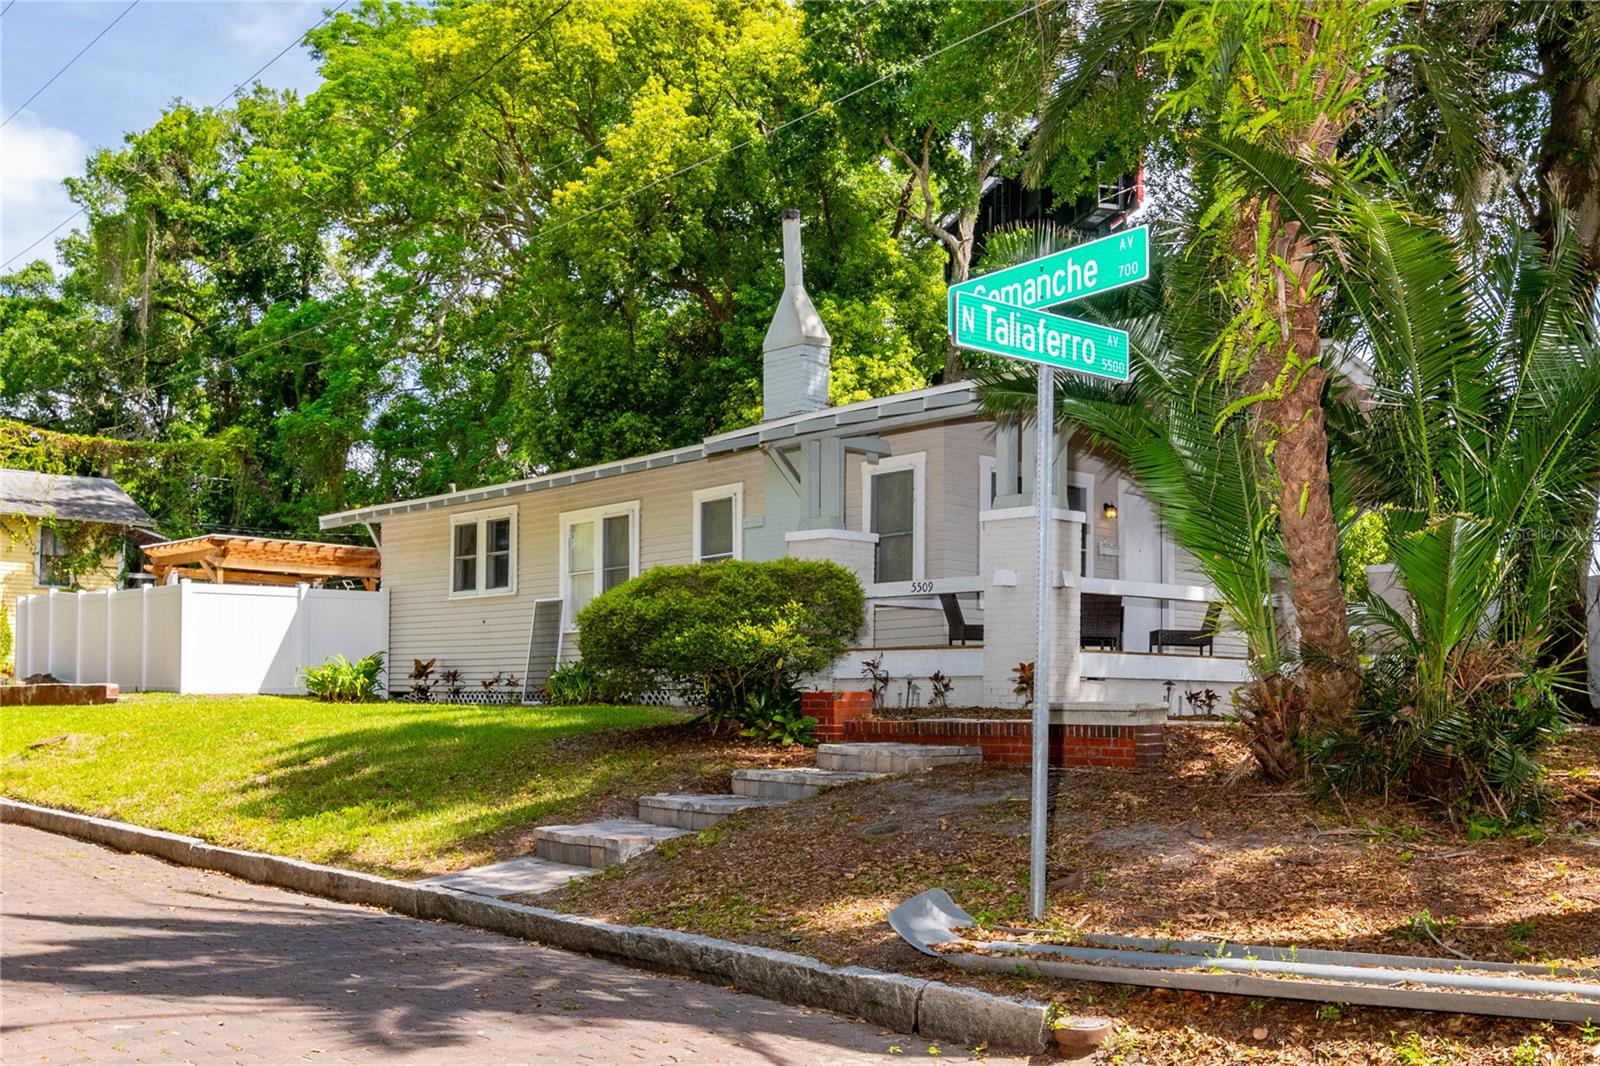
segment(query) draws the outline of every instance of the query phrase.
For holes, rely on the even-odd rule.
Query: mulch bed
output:
[[[1600,966],[1600,729],[1578,730],[1548,759],[1555,802],[1543,830],[1483,835],[1402,802],[1321,803],[1253,776],[1238,737],[1223,727],[1171,729],[1165,766],[1157,771],[1063,770],[1053,784],[1049,925],[1065,929],[1445,956],[1454,952],[1495,960],[1558,959]],[[834,963],[877,966],[1051,999],[1069,1011],[1111,1014],[1121,1022],[1110,1060],[1124,1063],[1303,1062],[1600,1063],[1600,1033],[1521,1022],[1261,1001],[961,974],[912,952],[885,925],[886,910],[918,891],[941,885],[980,920],[1025,924],[1027,773],[994,766],[969,766],[838,789],[783,810],[750,812],[539,901],[615,920],[667,926],[810,954]]]

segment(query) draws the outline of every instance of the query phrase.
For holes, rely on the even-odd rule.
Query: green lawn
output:
[[[617,813],[639,792],[694,783],[753,760],[737,745],[708,741],[682,727],[682,711],[643,707],[556,708],[427,706],[393,703],[334,705],[283,697],[188,697],[148,694],[97,707],[7,708],[0,712],[0,791],[7,796],[202,837],[208,841],[405,876],[458,868],[527,850],[526,831],[535,825]]]

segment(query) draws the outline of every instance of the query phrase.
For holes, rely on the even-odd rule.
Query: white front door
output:
[[[1161,582],[1167,579],[1163,564],[1162,530],[1155,507],[1125,480],[1118,484],[1117,520],[1121,579],[1130,581]],[[1141,652],[1149,651],[1149,635],[1151,630],[1161,627],[1163,614],[1159,601],[1145,598],[1124,597],[1124,647],[1126,651]]]

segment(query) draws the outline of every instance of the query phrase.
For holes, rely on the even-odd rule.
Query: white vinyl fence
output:
[[[388,648],[388,592],[197,584],[185,581],[177,585],[97,592],[54,592],[20,598],[15,616],[17,676],[48,673],[66,682],[116,684],[125,690],[218,694],[287,694],[304,692],[299,671],[339,653],[353,660]]]

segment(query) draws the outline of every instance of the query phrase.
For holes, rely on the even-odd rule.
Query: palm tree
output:
[[[1340,294],[1356,316],[1353,334],[1373,372],[1370,399],[1359,412],[1345,412],[1337,439],[1339,470],[1366,503],[1386,508],[1389,546],[1410,610],[1368,597],[1365,620],[1396,641],[1403,715],[1375,705],[1391,774],[1445,771],[1447,787],[1476,793],[1504,813],[1527,799],[1537,775],[1533,753],[1558,730],[1563,714],[1556,686],[1577,684],[1571,662],[1538,666],[1542,649],[1565,636],[1573,576],[1588,557],[1600,477],[1600,355],[1582,242],[1562,223],[1549,250],[1532,232],[1519,231],[1487,262],[1473,256],[1466,242],[1388,199],[1358,188],[1337,189],[1331,198],[1306,185],[1291,192],[1338,265]],[[1278,159],[1279,178],[1290,172]]]
[[[1229,328],[1231,307],[1206,265],[1190,255],[1162,260],[1158,287],[1121,296],[1101,313],[1129,329],[1134,380],[1114,387],[1073,380],[1060,385],[1059,416],[1119,450],[1183,548],[1194,555],[1249,638],[1256,678],[1242,700],[1259,762],[1274,776],[1292,771],[1300,742],[1333,732],[1379,746],[1385,772],[1404,776],[1423,764],[1448,770],[1434,786],[1466,789],[1502,806],[1527,795],[1537,749],[1559,727],[1558,672],[1537,666],[1540,649],[1560,635],[1577,560],[1588,552],[1600,472],[1600,348],[1579,245],[1564,228],[1549,253],[1535,235],[1517,231],[1501,252],[1484,262],[1466,241],[1387,194],[1326,171],[1308,179],[1304,162],[1260,145],[1215,138],[1206,145],[1264,189],[1329,267],[1328,282],[1347,355],[1371,378],[1356,394],[1330,404],[1335,460],[1330,469],[1331,498],[1341,516],[1381,507],[1406,604],[1401,608],[1369,596],[1362,618],[1389,639],[1369,680],[1364,724],[1308,720],[1283,679],[1296,665],[1271,610],[1271,577],[1284,552],[1273,521],[1273,482],[1262,465],[1244,409],[1210,369],[1215,338]],[[1032,400],[1031,375],[1001,368],[983,378],[985,402],[996,411],[1020,411]]]

